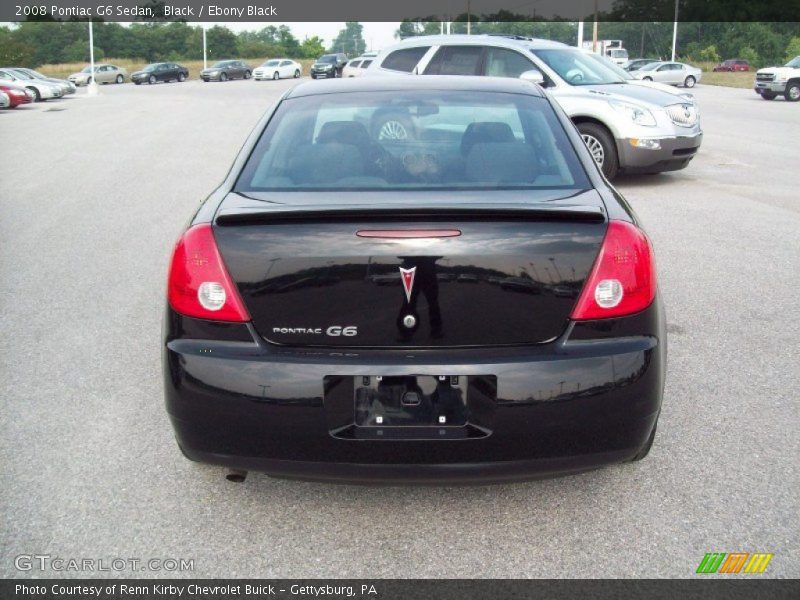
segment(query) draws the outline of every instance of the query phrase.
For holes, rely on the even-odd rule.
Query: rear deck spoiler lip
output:
[[[351,203],[316,205],[289,205],[267,204],[257,200],[251,204],[244,198],[240,196],[244,203],[226,207],[224,201],[215,218],[215,224],[220,226],[277,222],[296,222],[321,219],[334,220],[372,221],[377,220],[434,220],[438,221],[458,219],[472,220],[506,218],[533,220],[550,220],[601,223],[608,219],[603,206],[572,203],[567,199],[534,203],[456,203],[426,204],[385,203],[381,204]]]

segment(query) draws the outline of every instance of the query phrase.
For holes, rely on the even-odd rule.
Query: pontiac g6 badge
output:
[[[407,269],[401,267],[399,268],[401,275],[402,282],[406,295],[407,301],[410,305],[413,286],[415,275],[416,267],[414,267]]]

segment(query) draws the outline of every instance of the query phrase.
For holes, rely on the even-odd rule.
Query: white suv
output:
[[[539,83],[548,90],[573,121],[606,177],[611,179],[621,170],[628,172],[656,172],[678,170],[686,167],[696,154],[702,142],[702,131],[697,107],[691,95],[672,93],[646,85],[632,83],[599,57],[558,42],[479,35],[415,36],[380,52],[364,75],[431,74],[518,77]],[[402,119],[382,127],[378,135],[403,135]]]

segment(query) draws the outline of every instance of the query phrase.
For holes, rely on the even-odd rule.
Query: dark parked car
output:
[[[714,72],[724,71],[733,72],[746,72],[750,70],[750,65],[748,61],[740,59],[730,59],[722,62],[713,67]]]
[[[322,78],[331,78],[342,77],[342,72],[348,61],[347,55],[342,53],[336,54],[328,54],[324,55],[315,61],[310,70],[311,79]]]
[[[220,187],[203,203],[175,247],[170,267],[163,353],[166,405],[180,448],[189,459],[282,476],[345,481],[500,481],[581,470],[645,457],[653,442],[662,399],[666,354],[665,326],[650,243],[624,199],[605,179],[575,127],[550,96],[535,84],[512,78],[386,76],[303,83],[293,88],[261,119]],[[368,133],[372,116],[402,106],[419,135],[414,139],[378,139]],[[521,292],[498,285],[457,283],[490,276],[530,280],[534,286],[557,285],[581,290],[576,296]],[[388,286],[375,278],[394,273]],[[442,274],[454,275],[456,284],[443,281]]]
[[[625,71],[636,71],[649,64],[661,62],[657,59],[639,58],[641,59],[635,59],[629,60],[624,66]]]
[[[134,72],[131,76],[131,80],[137,85],[144,83],[153,84],[160,81],[165,82],[177,81],[182,83],[188,77],[189,72],[187,68],[175,63],[169,62],[153,63],[146,66],[141,70]]]
[[[211,67],[201,71],[200,77],[204,82],[215,81],[226,81],[232,79],[250,79],[252,72],[251,68],[245,63],[239,60],[224,60],[216,63]]]

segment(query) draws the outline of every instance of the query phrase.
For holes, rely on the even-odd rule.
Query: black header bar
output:
[[[349,21],[382,22],[409,20],[438,21],[479,21],[502,22],[547,20],[590,21],[594,19],[596,4],[598,21],[671,22],[675,15],[675,0],[534,0],[470,0],[468,17],[466,0],[403,0],[399,2],[386,0],[1,0],[0,5],[0,21],[51,20],[158,21],[213,22],[260,22],[264,23]],[[678,0],[678,20],[684,22],[800,22],[800,0]]]
[[[0,597],[4,600],[228,600],[340,600],[405,600],[414,599],[437,600],[455,600],[491,598],[523,600],[534,599],[577,598],[609,599],[644,598],[651,600],[697,599],[708,600],[779,600],[800,598],[800,581],[754,579],[734,575],[728,578],[680,580],[370,580],[295,580],[173,579],[169,580],[93,579],[72,579],[0,580]]]

